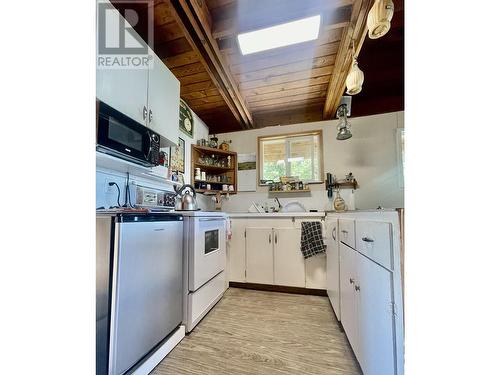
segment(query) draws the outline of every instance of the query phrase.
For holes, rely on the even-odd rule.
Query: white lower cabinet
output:
[[[391,272],[378,265],[357,252],[358,281],[357,286],[358,299],[359,349],[359,361],[365,375],[376,374],[395,374],[395,360],[394,323]]]
[[[226,271],[228,271],[228,280],[235,282],[245,282],[246,261],[245,240],[246,219],[239,219],[237,220],[231,220],[231,238],[227,244],[227,262]]]
[[[305,264],[304,259],[300,249],[301,230],[297,228],[273,228],[274,255],[274,284],[283,286],[306,287]]]
[[[270,284],[274,284],[274,266],[273,243],[273,232],[272,228],[260,228],[246,227],[246,282],[253,283]]]
[[[393,289],[391,272],[341,242],[340,247],[340,276],[342,325],[363,371],[364,375],[375,375],[382,374],[392,375],[396,374],[395,325],[393,310]]]
[[[232,237],[227,243],[228,255],[227,269],[229,274],[228,281],[233,282],[243,282],[318,289],[326,289],[326,254],[320,254],[307,259],[303,257],[300,247],[301,237],[301,226],[299,220],[294,221],[290,218],[282,218],[275,220],[265,219],[231,218],[231,225]]]
[[[326,253],[321,253],[309,258],[305,259],[306,288],[317,289],[326,289]]]
[[[327,219],[326,224],[326,244],[327,248],[326,253],[326,285],[327,293],[335,313],[338,320],[341,320],[340,301],[340,260],[338,234],[338,219]]]
[[[342,325],[356,356],[359,361],[358,330],[358,302],[357,295],[355,292],[355,285],[357,277],[356,261],[355,256],[355,250],[340,242],[340,306],[342,321]]]

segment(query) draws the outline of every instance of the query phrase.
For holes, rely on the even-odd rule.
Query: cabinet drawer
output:
[[[353,248],[355,248],[355,227],[354,220],[344,219],[340,219],[339,222],[339,237],[340,241],[349,246]]]
[[[368,221],[356,220],[356,248],[358,251],[374,261],[387,268],[393,270],[393,263],[391,233],[391,223]]]

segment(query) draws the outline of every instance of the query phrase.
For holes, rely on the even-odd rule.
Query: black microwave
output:
[[[159,164],[160,135],[143,125],[111,107],[105,103],[101,101],[98,105],[97,136],[97,150],[141,165],[151,167]]]

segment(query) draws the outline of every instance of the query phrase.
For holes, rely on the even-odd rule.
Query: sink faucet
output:
[[[278,212],[280,212],[282,208],[282,206],[278,198],[276,197],[274,198],[278,204]]]

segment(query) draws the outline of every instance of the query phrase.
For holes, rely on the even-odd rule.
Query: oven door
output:
[[[150,155],[153,141],[152,136],[157,136],[146,127],[119,112],[102,102],[99,103],[99,113],[97,137],[98,150],[121,158],[147,166],[152,166]]]
[[[190,250],[189,263],[189,291],[195,291],[225,269],[226,259],[225,218],[210,218],[194,218],[194,228],[193,245]]]

